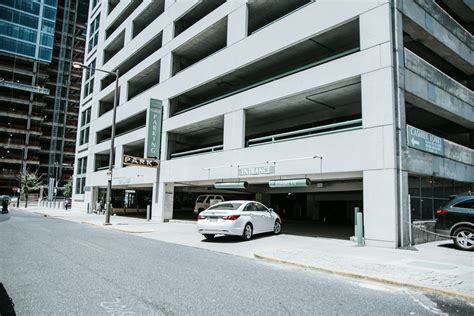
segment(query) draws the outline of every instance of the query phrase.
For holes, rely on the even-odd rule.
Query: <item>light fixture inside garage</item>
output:
[[[218,182],[214,184],[214,188],[219,189],[246,189],[248,186],[248,182],[244,181],[240,181],[242,182]]]
[[[298,187],[306,187],[310,185],[311,185],[311,183],[310,179],[306,178],[301,178],[303,179],[290,179],[274,180],[270,180],[268,184],[269,184],[269,187],[274,188]]]

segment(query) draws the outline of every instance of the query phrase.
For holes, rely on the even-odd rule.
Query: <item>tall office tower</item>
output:
[[[23,0],[0,0],[0,194],[13,194],[12,189],[18,185],[18,176],[21,170],[38,171],[46,185],[49,178],[58,178],[64,182],[72,174],[75,132],[78,108],[78,96],[80,89],[80,75],[70,70],[73,61],[81,61],[83,57],[88,3],[76,0],[43,0],[39,1]]]

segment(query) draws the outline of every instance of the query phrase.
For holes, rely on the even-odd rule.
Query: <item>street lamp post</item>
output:
[[[111,138],[109,156],[108,184],[107,188],[106,203],[106,207],[105,220],[104,225],[110,225],[111,202],[112,180],[112,172],[114,164],[114,141],[115,135],[116,113],[116,109],[118,105],[118,91],[119,75],[119,68],[114,72],[104,70],[97,68],[92,68],[83,64],[77,63],[73,63],[73,67],[77,69],[91,69],[109,74],[115,75],[115,90],[114,95],[113,114],[111,130]]]

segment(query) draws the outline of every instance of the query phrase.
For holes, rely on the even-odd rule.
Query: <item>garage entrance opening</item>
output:
[[[255,200],[255,194],[247,192],[243,192],[232,190],[217,190],[213,187],[195,186],[197,187],[182,187],[176,186],[175,188],[173,204],[173,219],[178,220],[184,220],[195,221],[197,220],[197,216],[194,211],[196,205],[196,201],[200,196],[200,204],[205,203],[209,203],[218,196],[223,198],[224,201],[235,200]]]
[[[283,233],[289,234],[329,238],[342,239],[347,240],[354,235],[354,208],[357,206],[362,208],[362,192],[345,192],[343,193],[299,193],[271,194],[270,205],[282,218],[283,226]]]

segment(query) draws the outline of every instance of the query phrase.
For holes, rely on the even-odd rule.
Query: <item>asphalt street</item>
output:
[[[417,291],[397,288],[300,269],[266,263],[257,260],[147,239],[119,232],[18,211],[12,211],[8,219],[4,214],[0,220],[0,281],[15,304],[15,311],[18,315],[45,314],[127,315],[318,315],[336,314],[355,315],[437,315],[441,314],[464,315],[474,315],[474,305],[459,300],[424,294]]]

